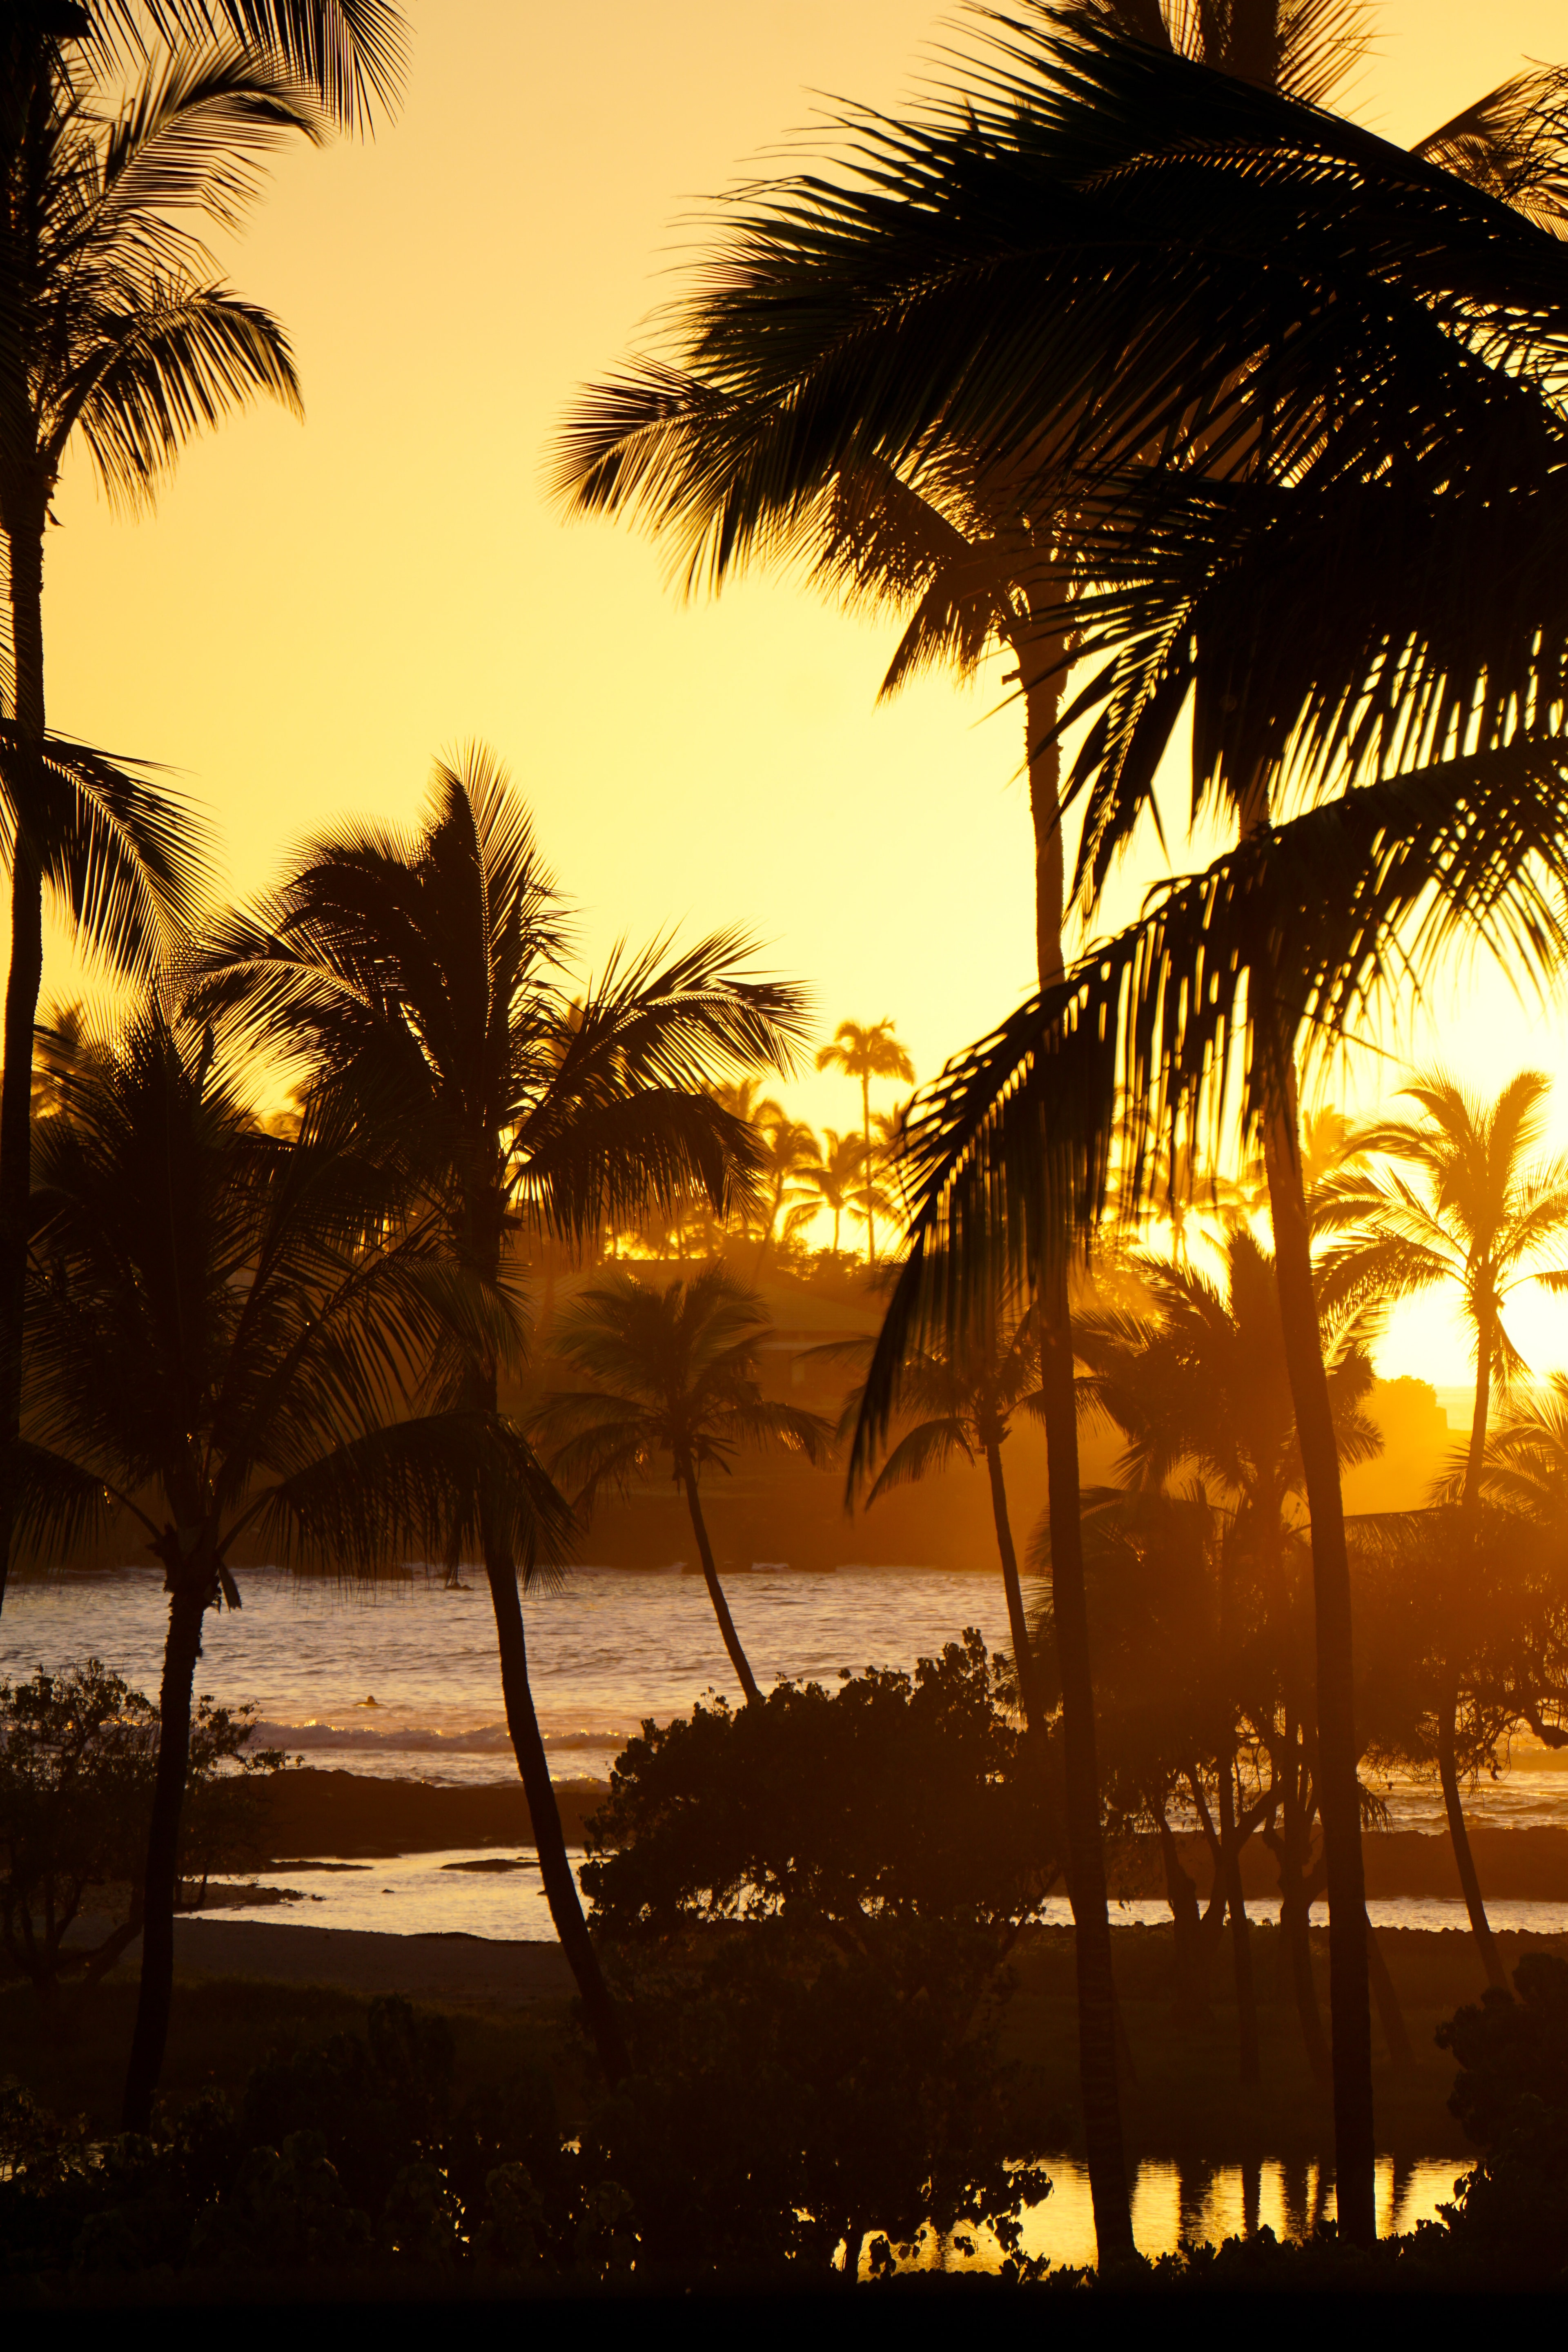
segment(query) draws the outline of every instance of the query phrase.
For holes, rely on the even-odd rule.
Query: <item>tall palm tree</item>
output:
[[[863,1173],[864,1144],[862,1137],[851,1131],[844,1134],[826,1127],[822,1132],[826,1148],[818,1160],[800,1171],[803,1181],[833,1214],[831,1251],[836,1257],[839,1251],[842,1216],[855,1197],[864,1197]]]
[[[104,772],[96,793],[65,790],[47,730],[43,613],[44,542],[66,453],[80,446],[111,499],[132,507],[148,501],[187,439],[263,393],[299,412],[299,389],[286,336],[269,314],[224,288],[193,219],[232,231],[258,189],[265,158],[291,135],[320,141],[330,119],[363,119],[373,95],[390,101],[402,61],[399,11],[345,0],[109,0],[98,9],[38,5],[8,9],[0,37],[0,532],[7,572],[10,646],[3,669],[13,714],[2,747],[11,858],[10,950],[0,1082],[0,1600],[9,1538],[11,1454],[19,1424],[28,1185],[31,1044],[42,971],[44,892],[110,858],[120,885],[68,890],[89,936],[114,933],[129,852],[141,841],[168,911],[187,912],[193,835],[171,804],[132,807],[132,831],[114,841],[124,782]]]
[[[1334,0],[1238,0],[1230,7],[1165,9],[1154,0],[1086,0],[1001,21],[995,58],[921,123],[853,117],[849,176],[788,180],[733,220],[704,292],[672,319],[673,362],[650,362],[587,397],[566,436],[559,482],[577,508],[632,509],[674,544],[691,584],[763,554],[808,555],[833,583],[918,604],[904,666],[933,652],[971,664],[996,639],[1017,651],[1030,745],[1041,986],[1060,977],[1060,807],[1055,763],[1065,660],[1085,642],[1062,561],[1081,520],[1080,463],[1163,453],[1224,478],[1289,467],[1332,404],[1373,471],[1413,440],[1410,358],[1420,350],[1427,398],[1466,400],[1466,363],[1432,336],[1434,286],[1385,269],[1371,303],[1342,301],[1374,236],[1366,198],[1378,142],[1328,129],[1321,106],[1358,50],[1367,13]],[[1367,2001],[1359,1960],[1359,1843],[1347,1770],[1334,1801],[1340,2209],[1352,2235],[1372,2231],[1371,2042],[1351,2019]],[[1522,78],[1421,142],[1420,163],[1476,180],[1521,213],[1558,204],[1546,78]],[[1095,1921],[1079,1938],[1102,1984],[1088,2134],[1102,2254],[1131,2244],[1110,2087],[1110,1946]],[[1045,1326],[1058,1580],[1073,1589],[1077,1478],[1065,1272],[1053,1269]],[[1061,1628],[1084,1887],[1101,1880],[1081,1614],[1075,1601]],[[1347,1583],[1321,1377],[1302,1361],[1329,1608],[1322,1638],[1347,1645]],[[1084,874],[1095,885],[1146,799],[1157,758],[1140,745],[1111,795],[1091,805]],[[1168,726],[1188,697],[1165,654],[1191,641],[1180,628],[1153,628],[1154,709]],[[1310,1339],[1305,1240],[1286,1253],[1298,1351]],[[1136,703],[1096,686],[1077,702],[1099,739]],[[1278,294],[1295,268],[1336,297],[1284,320]],[[1388,158],[1394,208],[1435,182]],[[1466,233],[1499,257],[1495,223],[1472,204]],[[1313,590],[1323,625],[1341,624],[1334,596]],[[1276,1173],[1290,1184],[1289,1134],[1280,1128]],[[1305,163],[1311,201],[1278,160]],[[1397,233],[1384,254],[1430,254]],[[1240,702],[1226,684],[1200,719]],[[1492,351],[1510,346],[1520,313],[1510,313]],[[1347,1648],[1330,1685],[1351,1691]],[[1350,420],[1337,386],[1360,387]]]
[[[216,1064],[211,1034],[169,1020],[154,1004],[60,1068],[58,1109],[40,1125],[33,1213],[20,1537],[47,1560],[91,1536],[140,1538],[164,1570],[169,1602],[154,1794],[145,1863],[142,1978],[123,2104],[126,2127],[146,2131],[169,2023],[180,1811],[187,1775],[194,1676],[207,1609],[240,1605],[230,1555],[247,1538],[275,1557],[367,1574],[432,1549],[480,1482],[506,1495],[510,1538],[526,1555],[559,1538],[568,1515],[518,1440],[485,1412],[413,1411],[407,1377],[445,1335],[498,1331],[512,1315],[507,1301],[458,1284],[438,1256],[439,1236],[409,1223],[407,1174],[360,1107],[312,1097],[295,1144],[267,1135],[237,1076]]]
[[[1164,11],[1134,0],[1010,17],[968,87],[914,123],[856,117],[847,173],[788,181],[747,204],[700,297],[674,317],[674,364],[652,364],[589,397],[568,440],[562,483],[582,506],[634,506],[684,552],[692,582],[826,531],[844,486],[873,506],[889,479],[929,504],[1005,488],[1009,579],[1023,587],[1032,642],[1090,655],[1130,645],[1053,724],[1091,719],[1075,790],[1098,770],[1079,858],[1082,887],[1095,892],[1146,807],[1158,757],[1199,672],[1196,797],[1218,788],[1249,828],[1270,819],[1270,773],[1305,699],[1320,739],[1410,756],[1410,697],[1427,720],[1456,708],[1433,683],[1450,665],[1410,626],[1422,581],[1490,578],[1493,565],[1412,563],[1404,510],[1384,496],[1365,506],[1363,551],[1352,553],[1342,511],[1318,513],[1319,484],[1402,483],[1426,522],[1429,493],[1470,477],[1496,527],[1495,568],[1509,572],[1517,517],[1495,494],[1496,452],[1509,448],[1516,482],[1537,481],[1542,404],[1506,364],[1551,312],[1534,295],[1556,268],[1536,216],[1562,205],[1548,77],[1512,83],[1404,156],[1320,109],[1358,35],[1357,12],[1328,4]],[[1271,1042],[1278,1079],[1267,1149],[1292,1360],[1310,1469],[1318,1624],[1332,1783],[1328,1799],[1341,2222],[1353,2238],[1373,2233],[1373,2126],[1345,1543],[1293,1132],[1295,1090]],[[1049,1294],[1042,1324],[1056,1549],[1080,1884],[1101,1883],[1086,1638],[1072,1550],[1079,1501],[1063,1244],[1038,1220],[1014,1263],[1036,1267]],[[1258,514],[1237,492],[1287,484],[1318,535],[1279,568],[1272,607],[1236,569],[1202,622],[1145,593],[1152,532],[1211,583]],[[1097,1985],[1084,2090],[1102,2251],[1131,2243],[1108,2058],[1110,1948],[1093,1898],[1079,1946]],[[1534,628],[1515,607],[1488,614],[1495,661],[1458,649],[1495,727]],[[1486,414],[1489,487],[1444,436]],[[1380,668],[1378,693],[1329,688],[1350,647]],[[1376,624],[1323,584],[1329,566],[1379,610]],[[1541,596],[1541,570],[1512,566],[1519,604]],[[1091,614],[1071,590],[1098,579],[1114,593]],[[1214,73],[1173,47],[1215,37]],[[1556,621],[1544,633],[1547,674],[1562,643]],[[1174,463],[1145,497],[1151,459]],[[1386,593],[1397,554],[1404,601]]]
[[[704,1469],[726,1470],[742,1445],[778,1445],[819,1460],[831,1436],[830,1424],[817,1414],[763,1397],[758,1380],[759,1347],[773,1327],[759,1296],[713,1265],[689,1280],[675,1279],[659,1292],[626,1274],[589,1288],[562,1323],[555,1344],[559,1354],[595,1384],[591,1389],[554,1393],[543,1402],[537,1425],[552,1442],[552,1468],[589,1506],[599,1488],[647,1474],[652,1456],[668,1457],[676,1486],[685,1494],[704,1579],[725,1647],[747,1703],[760,1696],[719,1578],[699,1493]]]
[[[816,1066],[819,1071],[833,1068],[859,1080],[862,1095],[863,1128],[863,1201],[868,1237],[868,1260],[873,1267],[876,1263],[875,1216],[875,1157],[873,1153],[869,1091],[872,1079],[892,1079],[912,1084],[915,1075],[912,1061],[894,1034],[895,1023],[889,1017],[871,1024],[842,1021],[833,1039],[817,1052]]]
[[[1358,1130],[1352,1148],[1386,1164],[1342,1173],[1319,1185],[1312,1206],[1319,1229],[1341,1236],[1323,1262],[1329,1292],[1389,1302],[1449,1285],[1461,1292],[1478,1374],[1459,1500],[1461,1513],[1479,1530],[1492,1392],[1505,1397],[1526,1367],[1507,1328],[1504,1311],[1511,1296],[1530,1283],[1561,1294],[1568,1286],[1568,1160],[1532,1158],[1542,1136],[1551,1081],[1541,1072],[1522,1071],[1485,1105],[1440,1071],[1430,1071],[1404,1090],[1425,1114],[1417,1119],[1384,1119]],[[1473,1931],[1490,1981],[1506,1990],[1507,1975],[1489,1927],[1462,1806],[1456,1743],[1461,1661],[1456,1655],[1447,1664],[1437,1705],[1437,1759],[1448,1827]]]
[[[789,1067],[804,1020],[793,988],[744,976],[745,939],[724,933],[678,954],[662,941],[634,958],[616,951],[601,979],[571,996],[560,975],[570,943],[565,908],[503,768],[478,749],[459,767],[437,766],[427,817],[409,835],[373,826],[326,836],[299,853],[291,877],[252,914],[231,919],[205,953],[204,1002],[357,1089],[398,1100],[426,1153],[428,1174],[455,1257],[488,1290],[508,1283],[508,1252],[536,1235],[577,1249],[700,1186],[720,1213],[748,1189],[756,1159],[752,1131],[704,1090],[728,1068]],[[583,1918],[532,1696],[517,1573],[501,1498],[481,1496],[475,1526],[494,1610],[507,1719],[535,1832],[547,1897],[608,2073],[625,2073],[625,2042]],[[516,1350],[477,1349],[451,1362],[454,1391],[473,1409],[492,1414]]]

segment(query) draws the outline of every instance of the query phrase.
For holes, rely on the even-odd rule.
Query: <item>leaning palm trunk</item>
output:
[[[1058,1244],[1057,1263],[1045,1268],[1040,1302],[1042,1398],[1047,1443],[1053,1613],[1062,1697],[1065,1816],[1069,1895],[1074,1917],[1080,2091],[1099,2260],[1103,2268],[1134,2254],[1118,2078],[1118,2024],[1101,1826],[1091,1664],[1083,1558],[1076,1394],[1065,1230],[1052,1234],[1049,1220],[1046,1230]],[[1032,673],[1054,660],[1057,646],[1019,649],[1025,692],[1037,878],[1037,928],[1040,985],[1047,988],[1063,976],[1063,869],[1058,750],[1048,735],[1060,705],[1061,674],[1040,679]]]
[[[1012,1532],[999,1444],[991,1438],[984,1448],[1019,1694],[1026,1726],[1033,1738],[1043,1728],[1035,1687],[1033,1654],[1026,1618],[1015,1542]]]
[[[45,725],[42,617],[42,535],[14,525],[6,532],[10,568],[17,745],[15,755],[23,772],[10,781],[16,822],[13,856],[10,956],[4,1018],[4,1068],[0,1075],[0,1607],[4,1602],[17,1499],[15,1461],[21,1423],[22,1362],[30,1187],[32,1054],[43,962],[42,872],[37,849],[26,824],[26,812],[37,804],[38,771]]]
[[[1119,2097],[1115,1996],[1102,1836],[1082,1537],[1073,1357],[1065,1259],[1046,1273],[1049,1287],[1043,1301],[1041,1365],[1047,1443],[1053,1612],[1062,1696],[1065,1814],[1075,1947],[1080,2080],[1087,2158],[1100,2265],[1129,2258],[1134,2251]]]
[[[1450,1839],[1472,1929],[1489,1985],[1507,1990],[1508,1978],[1488,1917],[1461,1801],[1457,1760],[1458,1675],[1451,1667],[1445,1670],[1437,1714],[1437,1760]],[[1461,1507],[1468,1528],[1475,1531],[1479,1510],[1480,1481],[1489,1410],[1490,1362],[1495,1336],[1491,1328],[1478,1328],[1477,1386]]]
[[[527,1801],[546,1897],[563,1953],[572,1970],[602,2068],[610,2083],[620,2083],[631,2070],[620,2021],[587,1927],[572,1866],[532,1695],[516,1565],[505,1546],[495,1540],[481,1503],[481,1535],[485,1570],[495,1620],[507,1726]],[[498,1381],[494,1364],[475,1368],[470,1386],[482,1411],[493,1415],[498,1411]]]
[[[172,1563],[170,1612],[160,1696],[159,1746],[145,1863],[142,1904],[142,1953],[138,2000],[122,2102],[122,2127],[144,2134],[151,2129],[153,2103],[165,2050],[173,1997],[174,1923],[181,1817],[188,1773],[194,1683],[206,1605],[216,1584],[216,1567],[209,1555],[198,1555],[189,1562]]]
[[[1292,1075],[1287,1071],[1280,1099],[1266,1118],[1264,1139],[1283,1339],[1310,1516],[1316,1662],[1319,1791],[1330,1916],[1330,1986],[1338,2218],[1341,2233],[1353,2243],[1370,2243],[1375,2239],[1375,2173],[1369,1971],[1353,1704],[1353,1662],[1350,1576],[1336,1441],[1319,1328]]]
[[[740,1640],[717,1570],[700,1499],[695,1465],[688,1457],[677,1461],[677,1475],[686,1493],[690,1518],[707,1590],[728,1655],[739,1679],[746,1702],[760,1700],[761,1693]]]

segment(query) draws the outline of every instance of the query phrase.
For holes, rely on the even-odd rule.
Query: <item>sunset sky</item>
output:
[[[970,691],[930,680],[882,709],[874,696],[897,630],[846,620],[787,582],[750,581],[716,605],[683,606],[666,586],[660,552],[614,525],[563,525],[541,491],[545,447],[575,386],[616,365],[700,238],[703,200],[777,161],[833,94],[896,106],[976,24],[914,0],[680,1],[671,8],[537,9],[514,0],[430,0],[417,6],[406,106],[373,143],[289,155],[231,264],[235,282],[286,322],[304,380],[307,424],[259,410],[191,449],[152,520],[112,516],[82,468],[63,485],[47,557],[50,721],[106,748],[164,762],[213,811],[234,890],[258,887],[297,838],[346,811],[412,815],[434,753],[483,737],[511,763],[596,961],[616,936],[744,922],[766,942],[764,962],[810,982],[823,1019],[896,1017],[923,1077],[1009,1009],[1031,982],[1030,858],[1019,723],[996,674]],[[1408,142],[1531,58],[1568,58],[1563,0],[1385,0],[1380,40],[1351,95],[1352,111],[1387,136]],[[1563,1065],[1568,1016],[1531,1020],[1492,975],[1474,975],[1436,1003],[1418,1045],[1489,1091],[1521,1064]],[[1457,1383],[1466,1376],[1461,1343],[1440,1308],[1402,1315],[1381,1352],[1384,1369]],[[1517,1335],[1539,1369],[1568,1359],[1560,1306],[1521,1314]],[[858,1112],[847,1081],[815,1077],[791,1096],[802,1115],[847,1127]],[[49,981],[71,986],[70,960],[56,949]],[[1364,1102],[1385,1082],[1369,1061],[1359,1082]]]

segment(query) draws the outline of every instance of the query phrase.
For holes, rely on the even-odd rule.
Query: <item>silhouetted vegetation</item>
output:
[[[72,1973],[84,1992],[97,1983],[142,1932],[144,1888],[135,1865],[145,1846],[153,1808],[159,1737],[158,1708],[142,1693],[90,1658],[83,1664],[0,1686],[0,1929],[6,1956],[30,1980],[51,2025],[60,2024],[62,1978]],[[192,1712],[175,1878],[198,1905],[210,1873],[242,1867],[256,1853],[260,1776],[278,1770],[286,1761],[281,1749],[250,1750],[255,1706],[228,1709],[203,1695]],[[66,1945],[89,1891],[97,1895],[129,1877],[123,1917],[105,1921],[96,1946]]]

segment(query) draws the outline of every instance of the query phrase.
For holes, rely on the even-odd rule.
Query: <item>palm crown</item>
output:
[[[699,1183],[720,1209],[756,1160],[749,1128],[702,1090],[717,1066],[787,1065],[802,1017],[794,989],[742,976],[742,937],[725,933],[676,954],[658,942],[637,956],[614,955],[601,980],[574,997],[563,983],[567,912],[538,851],[531,820],[497,761],[478,751],[460,768],[438,767],[429,820],[411,837],[373,828],[308,846],[291,880],[251,919],[231,922],[204,958],[208,1003],[242,1006],[252,1025],[309,1052],[317,1066],[395,1088],[454,1185],[453,1208],[466,1247],[493,1270],[506,1221],[578,1243]]]
[[[555,1343],[563,1358],[594,1383],[590,1389],[554,1394],[541,1408],[538,1426],[552,1443],[552,1472],[589,1502],[605,1483],[624,1486],[662,1455],[669,1459],[676,1486],[684,1490],[705,1580],[725,1645],[748,1701],[760,1694],[719,1580],[699,1492],[704,1468],[728,1469],[742,1445],[778,1445],[816,1461],[832,1435],[821,1416],[763,1397],[758,1381],[759,1347],[771,1326],[759,1297],[714,1264],[689,1281],[676,1279],[658,1292],[626,1274],[589,1288],[564,1318]]]
[[[1426,1116],[1377,1121],[1356,1131],[1352,1148],[1393,1164],[1346,1171],[1320,1184],[1313,1203],[1319,1229],[1343,1237],[1324,1255],[1323,1275],[1327,1296],[1391,1300],[1451,1283],[1460,1289],[1479,1375],[1467,1486],[1472,1491],[1479,1473],[1491,1387],[1505,1392],[1526,1368],[1504,1322],[1508,1300],[1527,1284],[1568,1292],[1568,1159],[1533,1157],[1541,1140],[1550,1081],[1542,1072],[1522,1072],[1485,1105],[1440,1071],[1425,1074],[1405,1090]]]

